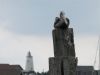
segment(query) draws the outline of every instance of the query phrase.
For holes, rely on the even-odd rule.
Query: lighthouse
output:
[[[26,59],[26,64],[25,69],[23,73],[25,74],[23,75],[35,75],[33,64],[33,55],[32,57],[30,50],[27,54]]]
[[[25,71],[34,71],[33,64],[33,56],[32,56],[30,51],[29,51],[26,58],[26,62]]]

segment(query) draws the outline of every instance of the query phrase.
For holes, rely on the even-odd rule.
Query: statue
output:
[[[68,28],[69,27],[69,23],[70,23],[68,18],[65,17],[65,13],[61,11],[60,13],[60,17],[56,17],[55,20],[54,27],[57,28]]]
[[[60,17],[56,17],[54,24],[54,28],[52,32],[53,37],[54,51],[54,57],[51,57],[49,60],[49,75],[76,75],[76,71],[77,61],[78,61],[75,55],[74,39],[73,30],[73,28],[69,28],[69,19],[65,17],[63,12],[60,12]]]

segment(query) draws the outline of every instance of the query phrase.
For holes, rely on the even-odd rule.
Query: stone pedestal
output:
[[[62,56],[60,57],[65,56],[63,57],[67,56],[71,56],[75,57],[75,51],[74,44],[73,33],[73,29],[71,28],[67,28],[63,29],[59,28],[58,29],[54,29],[52,33],[53,35],[54,51],[55,58],[56,57]]]
[[[73,29],[71,28],[67,28],[61,29],[63,28],[56,28],[58,29],[55,28],[52,33],[53,35],[54,50],[54,57],[49,58],[49,75],[76,75],[76,70],[77,62],[77,58],[75,56],[74,40],[73,33]]]
[[[62,58],[58,57],[58,58],[53,57],[49,59],[49,74],[52,75],[76,75],[76,70],[77,62],[77,58],[71,57],[60,57]]]

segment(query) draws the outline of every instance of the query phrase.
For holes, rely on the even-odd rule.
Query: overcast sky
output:
[[[30,50],[33,56],[34,63],[34,67],[35,71],[40,71],[40,72],[44,70],[47,71],[48,69],[48,59],[49,57],[53,57],[53,50],[52,33],[54,21],[56,16],[59,16],[59,12],[62,11],[63,11],[67,14],[66,15],[70,20],[70,28],[71,26],[74,30],[75,45],[76,55],[78,58],[79,59],[78,64],[81,65],[93,65],[94,63],[94,59],[97,47],[97,43],[100,32],[100,0],[0,0],[0,63],[19,64],[24,68],[25,66],[26,56],[28,51]]]

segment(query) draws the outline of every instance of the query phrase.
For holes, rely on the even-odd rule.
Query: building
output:
[[[22,70],[23,70],[21,66],[19,65],[14,65],[4,64],[0,64],[0,75],[22,75]]]
[[[94,70],[94,67],[92,66],[77,66],[77,73],[76,71],[77,74],[75,75],[100,75],[100,70]]]
[[[94,71],[94,70],[93,66],[77,66],[77,75],[93,75]]]

